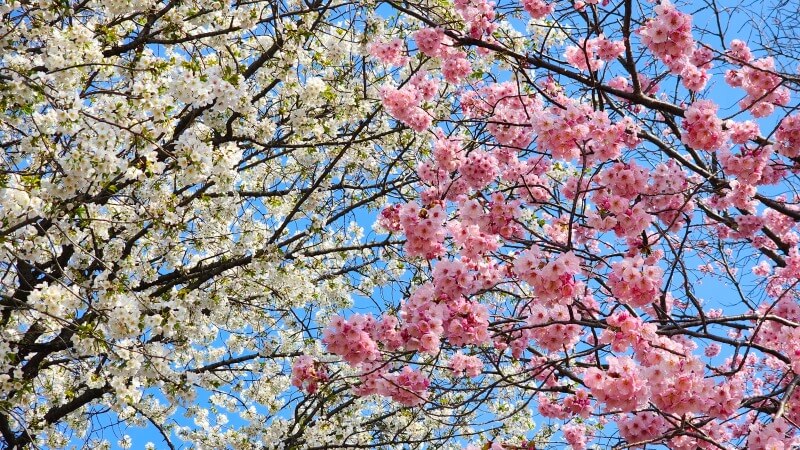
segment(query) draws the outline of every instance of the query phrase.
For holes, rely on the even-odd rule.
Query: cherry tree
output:
[[[0,141],[5,151],[0,174],[0,441],[4,448],[142,446],[135,429],[148,429],[149,448],[361,448],[368,447],[532,449],[537,448],[722,448],[787,449],[800,443],[800,263],[796,169],[800,156],[797,59],[781,37],[794,32],[765,21],[774,12],[745,5],[523,0],[253,1],[15,1],[1,6]]]
[[[402,2],[388,3],[412,23],[410,37],[389,35],[372,46],[370,54],[387,66],[400,67],[380,90],[385,111],[409,128],[430,135],[431,147],[417,165],[416,194],[385,207],[378,221],[379,229],[407,240],[396,256],[407,260],[413,274],[406,294],[387,311],[344,314],[333,317],[322,332],[322,344],[356,374],[338,382],[330,371],[338,365],[308,358],[294,368],[295,384],[311,392],[324,386],[350,385],[354,395],[376,396],[464,423],[460,437],[478,447],[513,448],[664,445],[670,448],[790,448],[797,445],[800,413],[797,285],[798,256],[796,173],[800,125],[791,94],[797,87],[797,61],[762,34],[756,49],[726,30],[738,20],[737,11],[713,6],[695,12],[663,0],[658,4],[526,1],[509,5],[478,0],[455,2],[452,9]],[[443,99],[452,105],[447,112],[425,105]],[[527,36],[514,27],[527,20]],[[540,419],[539,429],[530,425],[531,417]]]
[[[364,233],[360,215],[380,206],[382,198],[410,183],[405,170],[417,137],[386,120],[375,97],[377,79],[362,51],[376,25],[362,6],[330,1],[303,3],[250,2],[104,1],[82,2],[12,2],[1,5],[0,105],[4,111],[0,133],[4,153],[0,183],[0,270],[0,448],[131,445],[130,428],[143,426],[157,448],[182,446],[256,448],[275,442],[291,443],[309,420],[297,391],[290,391],[289,360],[307,350],[310,324],[319,309],[347,306],[360,278],[373,279],[394,269],[378,262],[378,249],[398,239]],[[359,402],[341,406],[337,417],[346,422],[361,408]],[[320,434],[319,442],[336,441],[332,429],[348,429],[332,421]]]

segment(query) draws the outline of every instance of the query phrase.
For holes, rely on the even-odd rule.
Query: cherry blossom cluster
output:
[[[368,46],[368,51],[371,56],[385,64],[393,66],[402,66],[407,62],[407,58],[404,54],[404,41],[398,38],[396,38],[387,42],[381,41],[375,41]]]
[[[786,106],[790,99],[789,89],[781,85],[782,81],[780,77],[775,74],[775,63],[773,57],[768,57],[754,60],[751,52],[744,42],[737,40],[733,40],[727,54],[730,60],[741,68],[728,70],[725,74],[725,80],[728,85],[744,89],[747,95],[738,103],[742,110],[748,110],[755,118],[766,117],[772,114],[777,106]]]
[[[748,449],[761,450],[783,450],[792,448],[800,443],[800,439],[787,438],[790,428],[787,422],[784,418],[780,418],[766,425],[755,423],[750,426],[750,433],[747,442]]]
[[[515,260],[514,271],[520,280],[527,282],[534,288],[538,299],[546,304],[571,304],[575,296],[582,292],[582,284],[575,280],[575,276],[581,273],[580,261],[574,253],[570,252],[559,255],[551,260],[547,260],[544,255],[532,249],[524,252]]]
[[[609,410],[628,412],[633,411],[646,404],[649,398],[650,392],[645,378],[641,372],[638,365],[629,357],[616,357],[610,356],[607,358],[608,364],[608,369],[604,371],[593,367],[586,370],[584,376],[584,382],[596,399],[605,404]]]
[[[444,30],[440,28],[423,28],[413,33],[413,38],[419,50],[424,54],[432,58],[440,57],[447,52],[447,45],[453,43],[449,38],[445,36]]]
[[[382,377],[383,382],[379,385],[377,393],[384,396],[390,397],[395,401],[406,406],[415,406],[424,402],[426,397],[426,392],[430,383],[429,379],[421,372],[406,365],[402,370],[384,375]]]
[[[528,328],[523,331],[522,335],[511,343],[512,354],[517,356],[521,355],[533,339],[539,347],[548,352],[557,352],[571,349],[578,343],[582,331],[580,326],[569,322],[581,319],[581,315],[575,311],[571,312],[567,306],[561,305],[554,305],[550,307],[535,305],[530,308],[526,323]]]
[[[638,317],[627,312],[619,312],[608,317],[607,322],[608,326],[601,335],[599,341],[605,344],[611,344],[611,348],[617,352],[624,352],[630,347],[637,349],[645,349],[647,344],[655,340],[656,336],[656,326],[653,324],[645,323]]]
[[[368,361],[376,360],[380,355],[377,345],[370,334],[374,327],[374,318],[370,315],[355,314],[348,319],[337,316],[333,318],[324,332],[322,341],[331,352],[339,355],[350,364],[356,366]],[[306,361],[298,361],[302,364]]]
[[[424,208],[415,203],[407,203],[400,208],[399,215],[399,223],[406,236],[405,251],[412,256],[420,256],[430,259],[444,254],[444,239],[446,235],[446,229],[444,225],[446,218],[444,209],[440,206],[434,206],[430,208]]]
[[[500,144],[514,148],[523,148],[531,142],[533,135],[530,125],[530,116],[540,108],[540,101],[535,96],[520,93],[517,84],[509,82],[489,84],[476,90],[467,91],[460,97],[460,105],[466,117],[473,118],[479,118],[487,122],[487,129]]]
[[[617,421],[621,436],[629,443],[645,442],[659,437],[669,429],[669,425],[663,417],[656,413],[649,411],[642,411],[627,416]]]
[[[751,147],[745,146],[741,146],[738,153],[734,153],[730,151],[724,151],[718,152],[720,161],[727,174],[736,177],[740,182],[751,185],[756,185],[760,184],[773,152],[774,147],[768,146]]]
[[[380,93],[383,106],[391,116],[418,132],[422,132],[430,127],[433,119],[421,106],[423,102],[433,100],[438,90],[438,79],[429,77],[426,72],[422,71],[415,74],[406,86],[395,88],[385,84],[381,87]],[[444,80],[452,84],[458,84],[471,74],[472,68],[466,53],[453,47],[452,42],[441,29],[421,29],[415,33],[414,38],[420,51],[425,55],[441,59],[441,74]],[[398,66],[406,63],[408,59],[404,52],[403,40],[394,39],[387,43],[379,41],[370,45],[369,49],[370,55],[386,64]]]
[[[673,74],[681,76],[681,81],[686,88],[692,91],[702,90],[710,77],[706,69],[709,68],[711,52],[702,48],[698,49],[692,34],[692,16],[681,12],[668,0],[663,0],[654,9],[656,17],[648,21],[639,31],[641,39],[651,52],[668,67]]]
[[[438,352],[440,343],[443,336],[455,345],[461,346],[482,344],[488,340],[488,312],[485,306],[459,295],[448,292],[437,291],[433,284],[427,283],[417,289],[401,306],[400,317],[402,321],[401,332],[405,348],[417,350],[431,354]]]
[[[349,319],[335,316],[324,331],[322,341],[330,352],[341,356],[344,361],[355,367],[360,367],[360,384],[357,390],[358,395],[376,394],[390,397],[403,404],[410,406],[416,405],[424,401],[428,380],[418,371],[406,366],[400,371],[390,372],[387,368],[388,363],[382,361],[381,351],[394,351],[402,349],[431,354],[438,354],[443,338],[455,346],[479,345],[488,341],[488,312],[484,305],[469,300],[461,294],[471,293],[471,289],[461,289],[460,283],[480,289],[480,284],[471,282],[468,268],[456,261],[442,261],[434,275],[434,283],[427,283],[418,288],[401,306],[398,316],[384,315],[377,321],[372,315],[353,314]],[[316,389],[316,381],[324,378],[323,372],[315,371],[313,360],[298,359],[293,370],[293,381],[311,392]],[[470,376],[476,376],[482,364],[478,358],[454,355],[452,370],[456,373],[466,373]]]
[[[420,132],[425,130],[430,127],[432,120],[431,116],[420,106],[424,98],[424,92],[412,84],[398,89],[387,86],[383,86],[380,91],[382,102],[388,113],[398,120],[407,125],[414,130]]]
[[[525,11],[529,13],[534,19],[542,19],[553,12],[554,8],[554,3],[549,3],[543,0],[522,0],[522,4]]]
[[[492,33],[496,30],[498,26],[495,22],[496,16],[495,3],[487,0],[455,0],[454,3],[455,8],[464,21],[467,27],[467,34],[472,37],[478,39],[485,38],[491,40]]]
[[[658,298],[660,293],[660,286],[663,273],[662,269],[654,265],[649,265],[645,259],[639,257],[626,259],[612,264],[612,271],[609,276],[609,286],[616,299],[622,303],[637,307],[642,307],[650,304]]]
[[[436,165],[439,168],[449,175],[451,173],[459,169],[464,162],[466,152],[463,147],[463,144],[460,139],[447,137],[441,129],[438,129],[436,138],[433,145],[433,155]]]
[[[569,424],[562,428],[565,440],[570,445],[573,450],[582,450],[586,448],[588,439],[586,427],[578,424]]]
[[[378,395],[388,397],[404,406],[414,406],[424,403],[427,395],[427,390],[431,381],[420,371],[407,366],[398,371],[390,372],[386,364],[378,363],[372,363],[364,366],[359,377],[360,383],[353,391],[358,396]]]
[[[451,358],[448,366],[453,373],[457,375],[465,375],[469,377],[476,377],[480,375],[485,364],[476,356],[465,355],[460,352],[456,352]]]
[[[432,58],[440,58],[441,62],[441,72],[443,77],[448,83],[457,84],[471,74],[472,70],[471,65],[465,52],[455,49],[452,45],[452,40],[447,37],[442,29],[434,28],[423,28],[414,33],[414,39],[420,52]]]
[[[599,231],[606,231],[613,230],[616,235],[622,237],[634,238],[647,228],[652,221],[652,216],[647,212],[646,203],[628,199],[622,196],[615,195],[607,191],[599,190],[593,195],[593,199],[599,211],[590,213],[587,225]]]
[[[596,71],[600,69],[605,62],[612,61],[624,53],[625,47],[623,41],[613,41],[606,39],[603,35],[598,37],[584,40],[580,46],[571,46],[566,49],[565,56],[566,61],[572,66],[582,70]]]
[[[567,108],[551,107],[542,112],[532,115],[531,124],[537,136],[537,148],[551,152],[553,158],[569,160],[579,158],[581,154],[588,154],[591,161],[606,161],[618,157],[623,147],[634,146],[639,142],[636,136],[636,128],[630,121],[624,120],[613,123],[606,112],[592,110],[591,105],[564,98]]]
[[[681,135],[682,142],[694,149],[712,151],[722,148],[726,141],[728,136],[723,127],[722,120],[717,116],[718,106],[713,102],[709,100],[697,100],[687,109],[686,114],[681,126],[684,130]]]
[[[800,115],[793,115],[782,119],[775,133],[775,141],[776,139],[775,149],[781,154],[790,158],[795,158],[800,156]]]
[[[315,361],[314,358],[308,355],[300,355],[294,362],[292,368],[292,376],[291,381],[292,385],[311,394],[315,393],[318,389],[319,383],[327,381],[329,377],[325,366]]]

